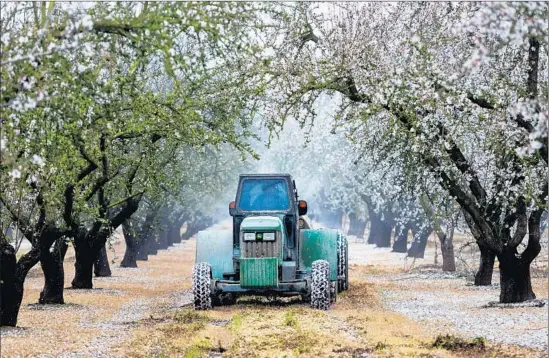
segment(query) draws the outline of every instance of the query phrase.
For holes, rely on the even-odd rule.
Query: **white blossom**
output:
[[[37,165],[41,167],[41,168],[44,167],[45,163],[43,159],[38,155],[37,154],[33,154],[31,161],[32,163]]]
[[[15,168],[11,170],[8,174],[10,176],[14,179],[18,179],[21,178],[21,167],[17,168]]]

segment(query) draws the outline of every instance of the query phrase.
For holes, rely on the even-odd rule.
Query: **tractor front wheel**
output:
[[[331,301],[331,292],[332,290],[330,280],[330,267],[328,261],[324,260],[317,260],[312,263],[311,290],[311,304],[313,308],[325,310],[329,308]]]
[[[203,310],[212,309],[211,279],[211,268],[210,264],[205,262],[201,262],[194,265],[193,270],[193,285],[194,305],[196,310]]]

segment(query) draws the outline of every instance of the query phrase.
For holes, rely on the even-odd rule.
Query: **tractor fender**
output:
[[[330,268],[330,281],[337,281],[337,270],[338,266],[337,259],[337,252],[338,248],[337,244],[338,234],[338,230],[312,229],[307,229],[305,230],[300,230],[300,266],[300,270],[311,272],[313,262],[317,260],[324,260],[328,261]]]
[[[196,236],[196,254],[195,263],[206,262],[211,265],[212,278],[222,280],[224,272],[233,272],[233,235],[232,230],[210,230],[199,232]]]

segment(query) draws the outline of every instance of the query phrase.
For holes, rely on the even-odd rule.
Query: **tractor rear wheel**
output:
[[[210,264],[205,262],[201,262],[194,265],[193,270],[193,285],[194,305],[196,310],[206,310],[212,308],[211,277],[211,268]]]
[[[328,261],[324,260],[317,260],[312,263],[311,290],[311,304],[313,308],[325,310],[329,308],[331,301],[330,267]]]
[[[348,245],[347,238],[339,232],[337,240],[338,268],[337,272],[338,276],[344,276],[344,279],[338,279],[337,285],[338,287],[338,292],[344,291],[348,289]]]

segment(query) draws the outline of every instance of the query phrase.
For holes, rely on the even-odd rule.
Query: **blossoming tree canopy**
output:
[[[143,196],[163,185],[170,188],[170,178],[158,173],[176,160],[183,150],[218,150],[228,144],[244,157],[254,155],[245,139],[250,135],[249,123],[255,112],[250,99],[262,90],[254,83],[241,80],[248,67],[262,64],[261,39],[253,35],[254,27],[260,25],[259,19],[271,7],[240,3],[216,3],[205,6],[197,3],[117,3],[75,4],[53,3],[2,3],[2,56],[0,60],[2,84],[1,182],[6,186],[1,195],[3,225],[15,225],[32,244],[33,249],[23,256],[14,272],[19,272],[14,288],[16,298],[22,296],[22,283],[29,270],[58,239],[71,238],[76,251],[76,275],[72,286],[76,288],[91,287],[93,260],[111,232],[136,211]],[[18,305],[10,306],[10,323],[16,321]],[[62,284],[53,299],[62,301]],[[184,176],[179,178],[179,185],[186,182]]]
[[[546,97],[547,91],[547,5],[539,3],[501,4],[408,3],[390,4],[303,5],[295,21],[287,26],[294,30],[285,37],[272,72],[276,88],[267,105],[272,123],[282,124],[287,118],[297,118],[302,122],[315,121],[314,102],[327,92],[340,107],[335,119],[348,130],[355,143],[370,154],[379,149],[379,134],[395,157],[385,155],[386,166],[396,165],[395,158],[405,158],[411,170],[404,171],[410,181],[425,170],[437,178],[438,184],[459,203],[480,246],[498,257],[501,263],[502,302],[519,301],[533,297],[529,281],[529,264],[539,251],[539,219],[547,198],[547,115]],[[517,247],[528,231],[528,246],[521,256],[516,256]]]

